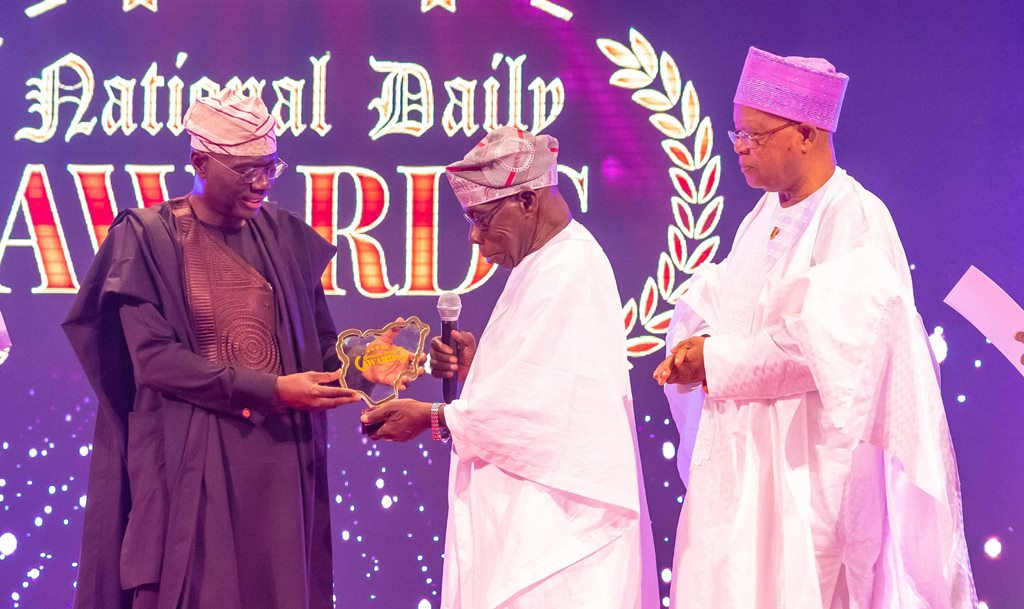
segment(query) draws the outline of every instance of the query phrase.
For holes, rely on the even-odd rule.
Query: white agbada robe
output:
[[[598,243],[583,226],[574,221],[513,269],[482,336],[461,397],[444,408],[453,443],[449,488],[449,508],[441,607],[448,609],[535,609],[567,607],[626,609],[656,607],[658,599],[651,533],[639,470],[620,302],[611,266]]]
[[[922,322],[915,309],[907,260],[890,215],[882,202],[839,168],[815,194],[791,208],[781,208],[777,193],[766,193],[740,226],[730,255],[722,263],[701,268],[678,303],[669,336],[669,347],[692,335],[710,335],[703,346],[708,393],[695,386],[668,385],[665,391],[681,434],[680,471],[688,488],[678,525],[671,601],[674,609],[889,608],[967,609],[977,604],[964,540],[957,472],[935,368]]]

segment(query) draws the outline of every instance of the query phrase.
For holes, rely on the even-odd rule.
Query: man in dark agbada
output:
[[[191,194],[145,209],[124,210],[115,220],[63,325],[99,399],[75,608],[250,609],[265,607],[305,609],[332,607],[333,584],[326,462],[325,410],[358,400],[355,392],[337,386],[336,332],[319,279],[335,249],[303,222],[263,199],[286,165],[277,156],[273,118],[258,97],[243,98],[227,90],[219,96],[195,101],[186,117],[196,178]]]

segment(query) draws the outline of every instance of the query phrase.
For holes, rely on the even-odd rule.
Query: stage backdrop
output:
[[[660,391],[651,381],[674,298],[697,266],[727,255],[736,226],[760,195],[745,185],[725,133],[731,126],[732,94],[748,45],[786,54],[826,56],[852,77],[836,142],[840,163],[889,205],[913,264],[918,304],[936,346],[949,348],[942,368],[945,400],[961,469],[967,536],[980,595],[992,609],[1024,605],[1023,381],[979,334],[940,301],[972,262],[1024,299],[1024,279],[1020,274],[1024,137],[1020,134],[1023,18],[1018,3],[978,3],[950,12],[932,5],[861,8],[860,3],[600,2],[577,0],[381,0],[343,1],[7,0],[0,24],[0,162],[0,306],[15,344],[0,376],[0,606],[49,609],[69,606],[73,593],[96,402],[58,326],[116,212],[182,194],[192,185],[182,117],[191,100],[229,86],[261,94],[278,120],[280,155],[290,166],[272,196],[338,246],[338,256],[322,278],[338,327],[382,325],[400,314],[417,314],[436,324],[435,301],[443,289],[463,293],[462,328],[480,332],[506,279],[467,243],[467,225],[441,171],[496,126],[511,125],[560,138],[560,186],[575,214],[602,242],[614,266],[623,304],[647,492],[654,524],[663,596],[668,594],[676,520],[684,494],[674,463],[677,434]],[[404,445],[372,443],[359,434],[355,406],[329,415],[337,606],[428,609],[439,605],[449,447],[424,438]],[[438,397],[441,384],[427,377],[411,391],[423,400]]]

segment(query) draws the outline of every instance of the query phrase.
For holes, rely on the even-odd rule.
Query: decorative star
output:
[[[145,8],[155,13],[158,11],[158,0],[123,0],[123,11],[128,12],[136,8],[141,7]]]
[[[434,8],[439,7],[444,9],[452,13],[456,12],[456,0],[421,0],[421,12],[425,13],[428,12]]]

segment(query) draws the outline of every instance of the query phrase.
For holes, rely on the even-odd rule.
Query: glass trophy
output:
[[[384,328],[367,330],[349,329],[340,333],[336,345],[336,350],[341,362],[340,384],[344,387],[356,390],[369,408],[373,408],[398,397],[399,391],[418,377],[418,369],[424,357],[424,350],[430,328],[418,318],[414,316],[387,324]]]

